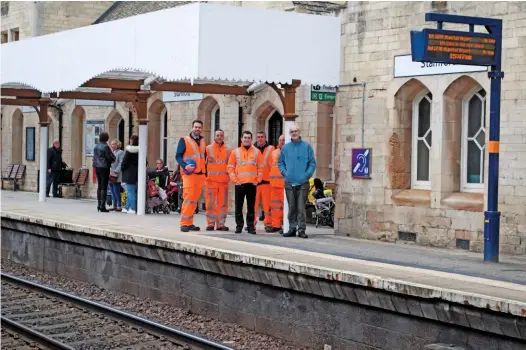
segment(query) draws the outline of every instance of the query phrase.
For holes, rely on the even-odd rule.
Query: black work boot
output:
[[[308,238],[308,237],[304,231],[299,231],[298,237],[299,236],[300,238],[304,238],[304,239]]]
[[[285,233],[283,233],[283,237],[295,237],[296,235],[296,229],[289,229],[289,231]]]

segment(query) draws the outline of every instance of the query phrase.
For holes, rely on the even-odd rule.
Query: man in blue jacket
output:
[[[288,216],[289,224],[289,231],[283,234],[284,237],[295,237],[297,231],[300,238],[309,238],[306,234],[306,215],[305,206],[309,189],[309,178],[314,174],[316,167],[316,163],[313,150],[310,144],[302,140],[300,136],[300,128],[296,125],[292,125],[290,131],[291,141],[283,146],[278,161],[278,167],[285,180],[285,188],[286,196],[289,208]]]

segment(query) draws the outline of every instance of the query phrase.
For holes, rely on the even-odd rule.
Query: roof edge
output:
[[[115,1],[103,14],[92,23],[92,25],[97,24],[99,24],[113,9],[119,5],[122,1]]]

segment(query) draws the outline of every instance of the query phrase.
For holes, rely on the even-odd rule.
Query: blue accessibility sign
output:
[[[352,150],[352,178],[370,179],[372,170],[371,165],[371,159],[372,149],[368,148],[356,148]]]

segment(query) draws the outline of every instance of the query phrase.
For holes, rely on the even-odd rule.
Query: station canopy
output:
[[[293,80],[301,80],[302,84],[337,86],[339,82],[340,68],[340,21],[338,17],[306,14],[204,3],[195,3],[104,23],[32,38],[2,45],[1,56],[1,88],[19,88],[37,90],[41,93],[60,96],[60,92],[77,91],[86,86],[104,87],[88,83],[93,80],[104,79],[131,81],[143,81],[149,77],[154,77],[158,83],[175,82],[193,85],[206,84],[245,86],[252,83],[291,84]]]

